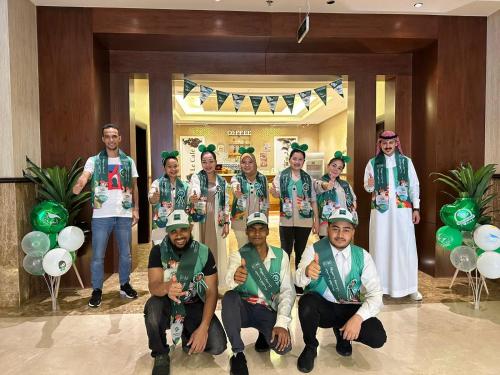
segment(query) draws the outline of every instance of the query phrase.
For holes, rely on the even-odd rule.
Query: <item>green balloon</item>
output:
[[[32,209],[30,216],[31,223],[34,229],[47,233],[58,233],[66,226],[68,219],[68,211],[60,204],[54,201],[43,201]]]
[[[478,257],[482,254],[485,253],[485,250],[478,248],[477,247],[476,252],[476,253]]]
[[[479,211],[475,202],[472,198],[458,198],[454,203],[445,205],[440,209],[440,217],[444,224],[455,229],[463,231],[472,231],[477,223]]]
[[[462,233],[456,229],[452,228],[448,226],[440,227],[436,233],[436,240],[439,245],[448,250],[452,250],[456,247],[461,245],[463,240]]]
[[[56,248],[58,244],[57,241],[58,234],[56,233],[50,233],[48,234],[50,241],[50,249]]]

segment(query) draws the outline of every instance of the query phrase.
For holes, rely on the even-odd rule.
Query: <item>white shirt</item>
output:
[[[283,250],[283,256],[280,271],[280,292],[278,297],[277,319],[274,327],[281,327],[287,329],[291,321],[291,312],[296,296],[295,289],[292,283],[288,255]],[[241,256],[239,251],[233,251],[230,256],[228,268],[226,275],[226,285],[231,289],[235,289],[238,285],[234,280],[234,276],[237,268],[241,266]],[[263,262],[265,268],[269,271],[271,264],[271,260],[276,258],[273,250],[269,246],[267,255]],[[265,301],[265,295],[259,290],[258,293],[258,297]]]
[[[383,306],[382,291],[378,275],[373,260],[369,253],[363,250],[364,260],[364,267],[361,275],[362,291],[365,295],[365,300],[356,313],[362,317],[363,321],[377,315]],[[330,242],[331,249],[344,285],[345,281],[349,274],[351,269],[351,247],[350,245],[341,251],[337,250]],[[303,288],[311,282],[310,278],[306,276],[306,268],[314,259],[315,250],[311,244],[306,249],[303,254],[299,265],[295,275],[295,284]],[[337,301],[328,287],[322,297],[331,302],[337,303]]]
[[[419,182],[417,174],[411,159],[408,159],[408,166],[409,190],[408,194],[414,208],[419,209],[420,207],[420,201],[419,194],[420,196]],[[395,199],[396,194],[394,181],[393,168],[396,167],[396,161],[395,154],[389,156],[385,155],[388,182],[389,194],[389,199]],[[365,169],[364,180],[364,187],[367,192],[371,193],[374,191],[374,187],[368,187],[368,179],[370,176],[374,177],[374,172],[372,164],[370,159]]]
[[[121,163],[119,157],[108,157],[108,188],[107,195],[108,199],[104,202],[102,204],[101,208],[94,208],[93,213],[93,218],[120,217],[132,217],[132,209],[126,209],[122,207],[122,193],[120,175]],[[85,162],[84,171],[89,172],[91,176],[94,172],[94,155]],[[130,158],[131,164],[131,173],[133,178],[139,177],[134,161]],[[114,188],[109,188],[113,185],[109,181],[113,179],[119,182],[116,184],[120,187]]]

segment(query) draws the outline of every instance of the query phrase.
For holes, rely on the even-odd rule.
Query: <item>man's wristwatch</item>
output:
[[[420,211],[420,208],[413,208],[412,211]]]

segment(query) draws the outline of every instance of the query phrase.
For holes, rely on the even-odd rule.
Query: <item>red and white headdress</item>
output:
[[[388,130],[386,130],[379,134],[378,141],[377,139],[377,144],[376,155],[378,155],[381,151],[381,144],[382,140],[396,139],[396,146],[400,153],[401,154],[403,154],[399,137],[395,132]]]

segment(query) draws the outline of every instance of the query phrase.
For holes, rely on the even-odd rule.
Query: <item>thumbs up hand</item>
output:
[[[246,268],[246,262],[244,258],[241,258],[241,265],[237,268],[235,273],[234,276],[234,281],[238,284],[240,285],[245,283],[248,275],[248,272]]]
[[[192,203],[196,203],[199,199],[198,194],[197,196],[197,192],[195,189],[193,193],[190,198],[190,199]]]
[[[168,297],[172,300],[177,303],[181,303],[181,302],[178,297],[186,295],[187,293],[182,290],[182,284],[178,282],[175,274],[174,274],[171,280],[167,283],[168,293]]]
[[[374,179],[371,173],[369,175],[368,181],[367,183],[369,188],[373,188],[374,186]]]
[[[241,185],[238,183],[235,185],[234,194],[236,198],[240,198],[243,195],[241,189]]]
[[[276,186],[273,182],[271,187],[269,191],[270,191],[271,195],[276,198],[279,198],[279,193]]]
[[[317,252],[316,254],[315,252],[313,261],[307,266],[305,272],[306,276],[312,279],[313,280],[317,280],[319,277],[321,270],[319,263],[319,256]]]

